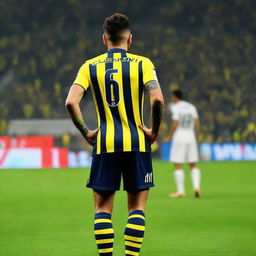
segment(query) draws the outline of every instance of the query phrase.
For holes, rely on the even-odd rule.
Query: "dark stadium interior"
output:
[[[256,256],[256,85],[256,0],[16,0],[0,0],[0,256],[194,256]],[[102,41],[103,23],[108,16],[113,22],[112,27],[122,39],[117,46],[105,35],[105,41],[111,49],[108,53]],[[154,123],[152,130],[141,126],[141,87],[143,83],[150,94],[146,99],[144,120],[147,127]],[[128,23],[123,15],[111,15],[117,12],[125,14],[130,18],[133,42],[130,51],[124,52],[130,42],[130,31],[117,29]],[[67,98],[69,90],[76,77],[78,71],[85,61],[94,57],[103,64],[83,65],[78,81]],[[162,111],[162,94],[157,82],[151,61],[155,67],[165,100],[163,121],[160,125]],[[97,102],[94,104],[91,90],[84,99],[82,86],[87,87],[89,78]],[[100,114],[101,129],[96,130],[97,122],[96,103]],[[81,116],[78,104],[82,97],[81,108],[85,121]],[[185,100],[192,104],[180,101],[180,88]],[[139,55],[144,57],[130,58],[129,52]],[[120,191],[113,192],[119,187],[121,181]],[[159,133],[157,140],[149,147]],[[107,52],[103,57],[95,57]]]
[[[186,98],[196,105],[200,114],[201,130],[199,137],[199,142],[253,142],[256,138],[256,103],[255,85],[256,69],[255,65],[256,53],[255,43],[256,39],[256,2],[252,0],[216,1],[188,1],[158,1],[156,6],[152,0],[89,1],[75,0],[52,1],[47,0],[39,2],[31,0],[21,1],[0,1],[0,21],[1,25],[0,50],[0,135],[7,135],[7,126],[9,121],[13,119],[50,118],[67,118],[64,102],[68,91],[78,69],[85,60],[106,51],[101,39],[102,32],[101,28],[104,18],[112,13],[114,4],[117,11],[126,13],[132,20],[132,31],[134,40],[131,52],[147,56],[154,62],[165,97],[168,106],[171,90],[177,88],[184,90]],[[86,121],[94,127],[96,123],[95,116],[93,109],[92,98],[88,97],[84,113]],[[166,110],[165,121],[162,126],[162,136],[166,132],[170,117],[170,113]]]

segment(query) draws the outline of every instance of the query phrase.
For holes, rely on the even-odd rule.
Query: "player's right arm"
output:
[[[164,142],[168,142],[171,141],[172,138],[174,133],[176,130],[179,124],[179,120],[173,120],[172,125],[171,123],[171,127],[167,135],[163,140]]]
[[[77,128],[81,133],[89,144],[93,145],[95,137],[96,137],[98,130],[98,129],[93,130],[89,130],[83,118],[80,107],[80,103],[86,91],[89,86],[89,82],[87,78],[86,71],[86,65],[84,64],[80,69],[76,78],[73,85],[71,87],[65,103],[67,110],[68,111],[73,122]]]
[[[163,113],[164,101],[162,91],[157,78],[156,75],[154,67],[151,61],[147,59],[144,64],[143,79],[146,91],[147,91],[150,97],[151,107],[151,118],[152,128],[150,129],[144,126],[139,126],[150,139],[152,144],[155,141],[158,136]]]

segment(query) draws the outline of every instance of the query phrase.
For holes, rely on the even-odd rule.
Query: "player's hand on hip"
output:
[[[93,130],[89,130],[86,137],[86,141],[91,145],[94,145],[95,139],[98,133],[99,129],[98,127],[97,129]]]
[[[154,134],[152,133],[152,129],[150,129],[145,126],[143,126],[139,125],[139,128],[144,132],[146,136],[150,139],[152,145],[154,142],[155,142],[158,135],[159,134]]]

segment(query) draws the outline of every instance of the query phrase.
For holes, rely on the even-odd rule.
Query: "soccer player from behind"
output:
[[[197,110],[195,106],[190,103],[183,100],[183,94],[181,90],[177,89],[172,92],[172,103],[170,108],[172,115],[173,123],[172,123],[170,131],[168,135],[163,141],[170,141],[172,138],[172,145],[170,155],[170,160],[174,165],[174,177],[176,182],[177,188],[177,192],[168,194],[171,197],[185,197],[184,182],[184,172],[181,166],[185,163],[189,163],[194,191],[196,197],[200,197],[200,182],[201,174],[200,169],[196,166],[199,159],[198,154],[198,147],[196,137],[196,133],[198,133],[199,127],[199,118]]]
[[[86,186],[93,189],[95,208],[95,220],[94,230],[99,256],[111,256],[113,251],[114,233],[111,218],[115,192],[120,189],[120,181],[122,175],[124,188],[127,192],[128,202],[128,215],[127,224],[124,232],[125,246],[125,255],[139,256],[145,228],[145,207],[150,187],[154,187],[151,156],[151,144],[157,139],[163,110],[163,97],[152,62],[147,58],[132,54],[127,52],[132,42],[129,20],[125,15],[117,13],[111,16],[107,17],[103,25],[104,32],[103,41],[108,48],[107,52],[85,62],[81,67],[66,99],[66,106],[74,123],[89,144],[93,145],[93,157],[90,175]],[[89,130],[84,121],[79,104],[89,87],[92,91],[98,119],[98,128],[94,130]],[[143,123],[143,104],[145,91],[149,94],[151,102],[152,129],[145,127]]]

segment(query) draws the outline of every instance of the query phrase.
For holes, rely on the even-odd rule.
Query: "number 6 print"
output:
[[[112,79],[112,74],[117,73],[118,73],[118,69],[108,69],[105,74],[105,86],[106,100],[108,105],[112,107],[118,106],[120,98],[119,91],[119,85],[117,81]]]

